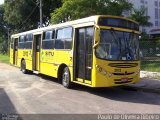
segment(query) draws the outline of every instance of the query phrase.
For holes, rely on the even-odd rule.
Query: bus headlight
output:
[[[107,74],[106,70],[105,72],[104,70],[104,76],[108,75]]]
[[[112,77],[112,73],[108,73],[108,76],[111,77]]]
[[[140,73],[141,69],[140,68],[138,72]]]
[[[99,72],[102,72],[102,68],[100,66],[98,69]]]
[[[99,72],[102,72],[102,67],[101,67],[97,65],[96,66]]]
[[[140,71],[134,73],[137,75],[139,75]]]

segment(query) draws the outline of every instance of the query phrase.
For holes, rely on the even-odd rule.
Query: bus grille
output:
[[[138,66],[138,63],[110,63],[109,65],[110,67],[123,68],[130,68]]]
[[[131,75],[135,73],[133,72],[131,73],[112,73],[115,75]]]

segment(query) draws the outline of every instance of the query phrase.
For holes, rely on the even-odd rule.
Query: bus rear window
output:
[[[131,29],[139,31],[139,27],[138,24],[135,23],[130,21],[118,18],[107,18],[101,17],[103,18],[99,18],[98,25],[102,26],[106,26],[117,27]]]

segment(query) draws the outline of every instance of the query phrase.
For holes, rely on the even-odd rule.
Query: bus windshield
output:
[[[96,52],[96,56],[101,59],[112,60],[126,60],[130,61],[133,60],[139,60],[139,38],[138,34],[130,32],[117,31],[113,30],[101,30],[100,33],[100,43],[98,47],[97,45]]]

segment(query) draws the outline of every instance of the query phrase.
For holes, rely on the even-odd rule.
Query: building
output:
[[[152,35],[160,34],[160,0],[129,0],[134,6],[135,9],[139,9],[143,7],[146,9],[146,16],[150,16],[150,20],[149,21],[154,25],[150,27],[146,27],[140,29],[142,30],[140,31],[145,32],[149,34]]]

